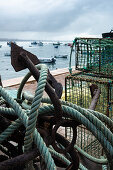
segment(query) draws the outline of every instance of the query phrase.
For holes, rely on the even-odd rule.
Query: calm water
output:
[[[55,70],[59,68],[64,68],[69,67],[69,58],[71,50],[72,49],[68,46],[65,46],[63,42],[58,48],[54,48],[53,43],[54,42],[44,42],[44,45],[42,46],[35,45],[31,47],[28,47],[32,44],[31,43],[30,41],[17,41],[16,44],[20,46],[23,46],[24,49],[36,55],[39,59],[42,58],[50,58],[56,56],[54,55],[59,55],[68,54],[68,58],[67,59],[59,58],[55,60],[57,61],[53,64],[47,64],[49,69],[51,70]],[[2,42],[1,40],[0,45],[2,45],[2,48],[0,48],[0,74],[2,78],[2,80],[4,80],[18,77],[25,76],[28,71],[28,69],[23,70],[19,72],[15,72],[11,64],[11,60],[10,56],[6,56],[3,54],[7,53],[5,52],[10,53],[11,48],[8,46],[6,41]],[[74,51],[73,54],[73,59],[72,59],[74,62]]]

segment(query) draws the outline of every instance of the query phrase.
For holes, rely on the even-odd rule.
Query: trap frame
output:
[[[75,46],[75,69],[87,72],[87,71],[93,72],[91,73],[101,74],[108,77],[112,77],[113,75],[113,39],[103,38],[75,38],[73,45],[74,48]],[[70,58],[72,57],[71,55]]]
[[[91,89],[92,88],[90,88],[92,84],[97,86],[100,90],[101,93],[100,94],[95,110],[103,114],[104,114],[112,119],[113,117],[113,80],[109,78],[106,78],[97,74],[81,72],[82,73],[72,74],[65,77],[65,100],[82,107],[88,109],[90,106],[92,100]],[[78,146],[86,152],[91,155],[97,158],[100,158],[103,154],[103,150],[100,143],[96,140],[94,136],[82,125],[80,125],[77,129],[77,138],[76,145]],[[72,129],[66,128],[65,130],[65,134],[68,139],[71,140],[72,136]]]

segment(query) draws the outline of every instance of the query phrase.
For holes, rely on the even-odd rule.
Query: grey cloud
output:
[[[0,9],[1,18],[0,19],[0,31],[24,31],[45,32],[70,32],[74,33],[86,32],[88,31],[93,34],[97,34],[112,27],[113,24],[112,19],[113,12],[112,8],[113,4],[112,0],[107,1],[103,0],[70,0],[59,0],[55,1],[49,0],[34,0],[30,1],[22,0],[20,2],[16,0],[19,3],[16,6],[16,2],[14,5],[10,5],[8,10],[8,6],[3,5]],[[14,3],[16,1],[12,0],[9,3],[13,2]]]

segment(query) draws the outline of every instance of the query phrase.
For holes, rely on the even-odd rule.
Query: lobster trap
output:
[[[104,77],[89,73],[83,73],[83,72],[81,73],[67,76],[65,79],[65,100],[71,102],[80,106],[84,108],[89,108],[92,98],[91,92],[91,88],[90,88],[92,84],[93,84],[97,85],[101,92],[100,96],[98,100],[97,106],[96,106],[95,110],[106,115],[111,118],[112,118],[113,110],[113,80],[109,78],[104,78]]]
[[[92,73],[101,74],[105,76],[112,77],[113,75],[113,41],[112,39],[102,38],[75,38],[75,69],[92,72]]]
[[[65,78],[65,100],[72,103],[87,109],[90,108],[90,105],[92,101],[93,96],[92,95],[92,91],[91,87],[98,87],[99,90],[100,88],[100,94],[96,104],[95,111],[97,111],[111,118],[113,118],[113,83],[112,79],[108,78],[105,78],[96,74],[81,72],[81,73],[69,75]],[[96,139],[92,134],[92,133],[87,130],[83,125],[80,125],[77,129],[77,139],[76,143],[78,147],[79,147],[89,154],[97,158],[100,158],[103,154],[103,150],[100,143]],[[65,129],[65,134],[68,139],[70,140],[72,135],[72,130],[68,128]]]

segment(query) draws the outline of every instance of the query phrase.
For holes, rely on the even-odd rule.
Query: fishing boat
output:
[[[35,41],[31,42],[31,45],[35,45],[39,44]]]
[[[67,53],[66,55],[59,55],[53,56],[56,58],[67,58],[68,57]]]
[[[111,30],[111,31],[106,33],[102,33],[102,37],[105,38],[113,38],[113,30]]]
[[[54,45],[54,48],[58,48],[58,45]]]
[[[41,63],[55,63],[56,59],[54,58],[43,58],[39,59]]]
[[[53,43],[53,45],[60,45],[60,44],[59,40],[57,43]]]
[[[72,47],[72,43],[68,43],[68,46]]]
[[[13,42],[15,44],[17,43],[15,41],[8,41],[7,44],[9,46],[11,46],[11,42]]]
[[[6,53],[5,51],[4,56],[11,56],[11,53],[7,52]]]
[[[43,46],[43,44],[40,40],[40,42],[38,42],[38,46]]]

